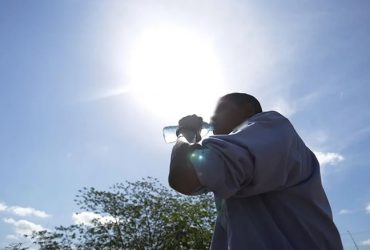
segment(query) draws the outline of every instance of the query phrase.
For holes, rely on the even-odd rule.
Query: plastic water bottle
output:
[[[176,131],[178,127],[179,126],[175,125],[173,126],[167,126],[163,128],[163,136],[166,143],[172,143],[176,141],[177,139]],[[203,137],[213,130],[213,128],[212,124],[211,124],[204,122],[203,123],[201,131],[201,136]]]

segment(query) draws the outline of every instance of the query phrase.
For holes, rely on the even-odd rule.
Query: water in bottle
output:
[[[163,136],[166,143],[171,143],[176,141],[177,139],[176,131],[178,127],[179,126],[175,125],[173,126],[167,126],[163,128]],[[203,122],[201,133],[202,138],[203,137],[206,136],[209,132],[213,130],[213,125],[205,122]]]

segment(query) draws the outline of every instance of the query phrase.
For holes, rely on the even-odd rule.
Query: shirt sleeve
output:
[[[199,180],[202,186],[215,193],[215,195],[225,198],[229,197],[236,193],[240,189],[242,185],[249,182],[252,177],[253,169],[253,165],[251,157],[247,150],[232,143],[223,140],[215,139],[209,144],[201,149],[198,149],[193,152],[190,157],[191,162],[197,174]]]
[[[312,170],[312,152],[305,146],[303,142],[296,133],[289,121],[284,117],[277,113],[273,113],[248,122],[238,130],[228,135],[213,136],[203,141],[203,147],[194,151],[190,157],[191,162],[197,174],[200,183],[207,189],[214,192],[218,196],[225,198],[236,196],[246,197],[280,189],[299,183],[309,177]]]

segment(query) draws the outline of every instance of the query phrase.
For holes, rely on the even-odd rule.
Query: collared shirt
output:
[[[343,249],[340,237],[332,218],[332,212],[321,182],[320,167],[315,155],[304,143],[287,118],[274,111],[258,113],[247,120],[231,133],[227,135],[215,135],[203,140],[201,149],[195,150],[191,156],[191,160],[201,184],[203,192],[210,191],[214,192],[218,214],[211,247],[212,250],[230,250],[289,249]]]

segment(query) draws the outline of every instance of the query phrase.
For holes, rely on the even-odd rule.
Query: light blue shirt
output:
[[[202,141],[202,148],[195,151],[191,157],[191,161],[197,173],[203,192],[212,191],[215,197],[218,214],[211,247],[212,250],[230,250],[289,249],[343,249],[340,237],[332,218],[331,209],[321,183],[320,166],[314,154],[303,142],[287,118],[276,112],[272,111],[257,114],[250,118],[228,135],[212,136]]]

